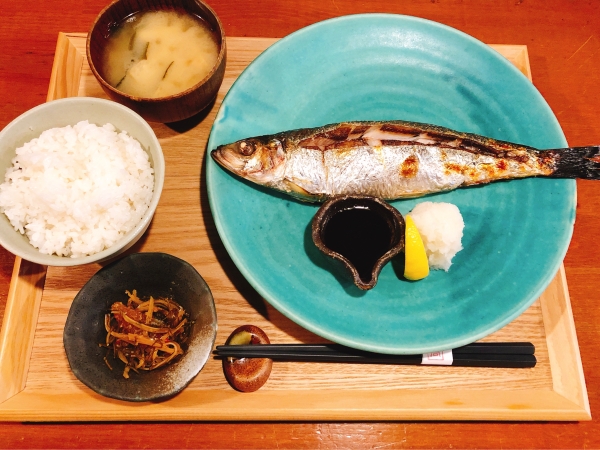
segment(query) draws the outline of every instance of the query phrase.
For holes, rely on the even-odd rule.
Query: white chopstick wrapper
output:
[[[427,365],[452,365],[453,361],[453,357],[452,350],[446,350],[444,351],[432,352],[423,354],[422,359],[422,363],[420,364]]]

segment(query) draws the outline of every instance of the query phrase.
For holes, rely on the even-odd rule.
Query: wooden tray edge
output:
[[[488,45],[491,47],[511,62],[532,82],[532,76],[530,64],[527,47],[526,45],[517,45],[495,44]]]
[[[289,391],[259,391],[249,394],[228,391],[184,392],[169,401],[169,409],[159,403],[149,404],[139,404],[120,402],[83,392],[76,394],[49,394],[29,393],[26,389],[3,404],[1,419],[9,421],[137,421],[249,421],[368,421],[432,420],[447,421],[560,421],[589,420],[588,413],[563,396],[551,390],[508,391],[486,390],[404,390],[382,391],[353,391],[346,396],[340,396],[338,391],[303,391],[291,407],[289,403]],[[143,406],[143,416],[139,411]]]
[[[84,38],[88,35],[85,33],[64,33],[60,32],[58,36],[54,59],[47,97],[47,101],[68,97],[77,96],[82,67],[86,55],[77,49],[72,43],[71,38]]]
[[[563,265],[550,286],[553,295],[543,295],[540,299],[548,345],[553,385],[553,391],[479,391],[409,390],[387,391],[375,394],[371,391],[353,391],[350,400],[342,401],[321,391],[303,393],[303,402],[310,406],[307,410],[295,409],[284,414],[276,407],[285,392],[269,391],[249,395],[233,393],[208,393],[209,401],[218,401],[218,409],[191,407],[185,392],[170,401],[174,403],[171,415],[145,410],[144,420],[216,420],[243,421],[248,419],[247,414],[231,415],[239,407],[237,395],[245,395],[244,401],[255,405],[252,420],[470,420],[591,420],[590,410]],[[106,420],[133,420],[127,412],[138,409],[126,407],[122,414],[111,411],[112,401],[102,402],[108,408],[95,412],[97,398],[82,392],[67,402],[51,395],[30,394],[24,387],[45,275],[45,267],[17,259],[10,292],[29,291],[33,325],[26,352],[12,348],[5,325],[9,320],[9,306],[17,305],[17,296],[9,297],[0,342],[0,368],[7,361],[18,361],[20,366],[6,375],[3,370],[0,385],[0,418],[7,421]],[[79,49],[86,33],[60,33],[49,87],[48,100],[78,94],[71,81],[79,79],[84,56]],[[490,45],[513,63],[527,60],[521,71],[531,79],[526,46]],[[29,270],[34,273],[43,269],[43,277],[32,284],[31,276],[21,276]],[[5,394],[3,388],[9,381],[20,387]],[[380,397],[392,406],[385,408],[371,402]],[[548,299],[559,300],[555,305],[549,304]],[[191,405],[199,403],[196,398]],[[177,405],[183,403],[177,412]]]
[[[0,404],[23,390],[25,387],[31,354],[43,291],[47,267],[17,258],[13,270],[0,337]]]
[[[551,369],[554,391],[571,401],[588,414],[588,420],[591,420],[591,413],[575,327],[564,265],[561,265],[556,277],[545,292],[541,304],[542,314]]]
[[[25,388],[26,379],[40,305],[43,292],[46,272],[46,267],[17,257],[14,265],[0,337],[0,404]],[[73,82],[80,79],[84,56],[72,43],[71,38],[84,38],[86,33],[59,33],[58,35],[46,102],[77,95],[79,82]],[[18,335],[21,339],[13,339]]]

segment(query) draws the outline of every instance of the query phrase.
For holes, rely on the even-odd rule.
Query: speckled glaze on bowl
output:
[[[313,243],[325,254],[341,262],[350,273],[355,285],[362,290],[368,290],[374,288],[377,283],[379,274],[384,265],[404,249],[405,241],[405,221],[399,211],[380,198],[361,195],[340,195],[327,200],[319,209],[315,215],[311,224]],[[382,218],[390,232],[390,241],[386,252],[379,257],[374,263],[371,270],[371,276],[369,280],[363,280],[355,264],[345,255],[333,250],[326,244],[325,231],[331,219],[341,212],[353,209],[367,209],[375,213],[378,217]],[[365,234],[361,232],[352,237],[358,238]],[[365,245],[358,242],[354,244],[358,246]],[[376,233],[374,229],[369,233]]]
[[[12,253],[26,260],[48,266],[73,266],[107,261],[124,252],[139,240],[150,224],[162,193],[165,173],[165,163],[161,146],[153,130],[143,118],[129,108],[109,100],[89,97],[72,97],[44,103],[24,113],[6,126],[0,133],[0,173],[4,182],[3,175],[11,165],[17,148],[37,137],[44,131],[51,128],[74,125],[83,119],[100,126],[111,122],[119,131],[125,131],[139,142],[144,150],[148,153],[154,173],[154,190],[149,207],[139,223],[119,241],[109,248],[92,255],[75,258],[44,254],[30,244],[29,239],[14,229],[5,215],[0,213],[0,245]]]
[[[88,62],[92,71],[105,93],[112,99],[127,106],[137,112],[149,121],[167,123],[175,122],[190,118],[204,109],[213,102],[223,81],[226,63],[226,45],[224,29],[217,15],[209,5],[199,0],[163,0],[159,2],[148,0],[115,0],[99,13],[87,37],[86,50]],[[103,50],[110,33],[125,19],[139,11],[173,10],[186,12],[201,18],[207,23],[216,36],[219,47],[219,53],[216,64],[210,73],[196,85],[178,94],[157,98],[144,98],[127,94],[113,87],[105,81],[101,61]]]
[[[68,315],[63,335],[63,342],[70,367],[77,378],[87,386],[101,395],[122,400],[138,402],[166,399],[180,392],[197,376],[209,358],[216,338],[217,320],[213,297],[209,287],[199,273],[188,263],[176,257],[163,253],[136,253],[127,256],[99,270],[84,286],[75,297]],[[139,298],[169,296],[184,308],[193,322],[187,350],[179,360],[167,366],[150,371],[130,372],[130,378],[126,379],[122,376],[124,365],[119,362],[111,362],[113,370],[109,369],[103,359],[108,349],[98,346],[106,340],[104,317],[115,301],[127,301],[125,290],[137,290]]]

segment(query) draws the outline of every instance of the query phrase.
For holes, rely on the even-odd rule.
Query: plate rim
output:
[[[548,111],[548,117],[553,123],[548,123],[562,140],[562,146],[568,146],[566,139],[559,122],[550,106],[529,78],[499,52],[476,38],[460,30],[438,22],[418,17],[398,14],[382,13],[361,13],[336,17],[317,22],[295,31],[277,41],[262,52],[238,76],[225,96],[213,123],[207,144],[207,154],[216,146],[213,132],[225,111],[224,105],[245,72],[255,64],[259,63],[290,40],[323,26],[328,26],[343,21],[369,19],[381,17],[402,21],[408,21],[422,24],[427,27],[431,26],[454,34],[468,41],[495,58],[515,75],[530,84],[532,93]],[[298,325],[326,339],[358,349],[383,353],[402,354],[415,353],[414,349],[404,349],[396,346],[365,344],[330,331],[317,324],[308,322],[280,303],[277,297],[273,297],[268,286],[263,286],[241,260],[229,237],[222,228],[222,220],[215,206],[216,198],[213,189],[208,181],[212,176],[213,170],[219,170],[219,166],[208,156],[206,162],[207,189],[210,208],[220,238],[234,264],[251,286],[274,308]],[[568,228],[562,248],[557,248],[556,255],[563,255],[554,261],[553,270],[549,270],[545,276],[540,278],[540,282],[529,300],[521,304],[502,320],[494,322],[483,331],[458,339],[451,339],[453,345],[441,348],[437,346],[420,346],[419,353],[423,353],[459,347],[482,338],[502,328],[519,316],[535,302],[548,286],[562,265],[574,231],[576,197],[577,193],[575,180],[564,180],[565,188],[572,192],[570,203],[573,219],[564,227]]]

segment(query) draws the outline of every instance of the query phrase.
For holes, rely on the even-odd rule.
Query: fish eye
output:
[[[254,153],[256,149],[255,145],[251,142],[245,141],[241,141],[243,142],[240,142],[238,147],[241,154],[245,156],[250,156]]]

